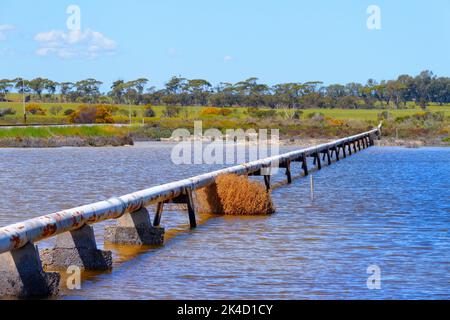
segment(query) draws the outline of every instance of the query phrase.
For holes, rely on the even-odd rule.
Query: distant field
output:
[[[348,120],[352,119],[359,120],[377,120],[378,114],[383,111],[388,111],[395,117],[411,115],[423,110],[415,106],[410,108],[398,110],[394,109],[302,109],[304,116],[316,112],[322,113],[326,116],[336,119],[343,120]],[[64,110],[71,109],[77,110],[80,103],[37,103],[42,107],[47,110],[46,116],[39,116],[27,115],[29,123],[63,123],[67,122],[67,117],[63,115]],[[143,117],[144,106],[129,105],[117,105],[120,111],[114,117],[116,122],[128,122],[128,110],[135,111],[136,116],[132,117],[132,122],[141,124]],[[6,116],[0,119],[0,124],[7,124],[22,123],[23,109],[21,102],[0,102],[0,108],[11,108],[15,110],[17,114]],[[176,118],[185,119],[198,119],[203,108],[198,106],[190,106],[186,107],[182,107],[182,113]],[[225,118],[232,119],[245,119],[248,117],[246,113],[247,108],[237,107],[232,107],[233,113]],[[430,105],[427,110],[434,112],[443,111],[448,116],[450,116],[450,105],[439,106],[437,105]],[[152,106],[157,116],[154,118],[148,118],[144,119],[146,122],[160,118],[165,108],[164,106]],[[50,107],[57,105],[61,106],[63,110],[57,115],[51,115],[49,111]],[[285,109],[278,109],[280,113]]]

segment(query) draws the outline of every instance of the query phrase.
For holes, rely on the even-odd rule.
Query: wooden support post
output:
[[[183,193],[180,195],[170,200],[169,200],[165,202],[170,202],[182,204],[186,204],[187,206],[188,214],[189,216],[190,228],[196,228],[197,224],[196,225],[195,208],[193,200],[192,191],[191,189],[185,189]]]
[[[337,161],[341,160],[339,158],[339,151],[338,147],[334,147],[334,149],[336,157],[336,161]]]
[[[354,140],[353,143],[352,141],[354,153],[358,152],[357,151],[356,144]]]
[[[292,180],[290,166],[290,160],[287,160],[286,165],[285,163],[286,169],[287,182],[290,183],[288,184],[292,183]]]
[[[307,164],[306,157],[307,156],[303,155],[302,160],[302,168],[304,172],[304,175],[307,176],[308,174],[308,169]]]
[[[374,146],[374,141],[372,135],[369,135],[369,141],[371,146]]]
[[[346,144],[348,148],[348,151],[349,155],[352,155],[351,144],[349,143]]]
[[[345,145],[346,144],[342,145],[341,146],[343,153],[343,157],[346,158],[346,154]]]
[[[332,163],[330,153],[328,149],[327,148],[326,153],[327,157],[328,165],[332,165],[330,164]]]
[[[361,151],[361,146],[360,139],[358,139],[357,142],[358,151]]]
[[[158,202],[157,206],[153,223],[153,226],[159,226],[161,221],[162,211],[163,213],[164,202]]]
[[[321,164],[320,155],[321,154],[317,153],[316,152],[315,157],[317,163],[317,167],[320,171],[321,168]]]
[[[190,224],[190,228],[196,228],[197,226],[196,220],[194,203],[193,201],[192,190],[188,189],[184,192],[186,192],[187,204],[188,211]]]
[[[270,190],[270,175],[264,175],[263,178],[264,176],[264,181],[266,188],[266,190]]]

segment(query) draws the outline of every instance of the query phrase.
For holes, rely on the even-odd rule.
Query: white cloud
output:
[[[233,60],[233,57],[229,55],[227,55],[224,57],[224,61],[229,61]]]
[[[93,58],[104,54],[109,55],[114,53],[117,46],[116,42],[108,38],[101,33],[90,29],[82,30],[74,30],[66,32],[59,30],[53,30],[36,34],[34,40],[39,43],[40,47],[36,50],[36,54],[41,56],[56,55],[62,58],[82,57]]]
[[[7,32],[13,30],[14,28],[14,26],[12,25],[4,24],[0,24],[0,41],[6,40],[6,36]]]

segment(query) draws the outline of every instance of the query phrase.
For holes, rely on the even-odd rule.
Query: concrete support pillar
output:
[[[18,297],[22,298],[39,297],[46,297],[55,295],[59,292],[60,273],[53,273],[44,272],[39,255],[38,247],[31,243],[27,243],[24,247],[8,252],[0,254],[0,297]]]
[[[85,225],[79,229],[57,235],[55,247],[52,249],[43,250],[41,253],[44,267],[53,270],[64,270],[71,266],[77,266],[83,270],[110,270],[112,267],[112,255],[111,251],[104,251],[97,248],[93,227]]]
[[[146,208],[141,208],[141,209],[130,214],[128,213],[117,219],[118,221],[117,225],[113,226],[107,226],[105,229],[104,241],[115,244],[138,245],[159,245],[163,244],[164,238],[164,228],[156,226],[152,226],[149,213]]]

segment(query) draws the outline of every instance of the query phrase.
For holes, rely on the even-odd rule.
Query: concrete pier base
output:
[[[46,297],[56,295],[59,291],[59,287],[60,277],[59,273],[50,273],[44,272],[42,266],[37,246],[29,242],[22,248],[12,251],[0,254],[0,297],[18,297],[22,298],[39,297]]]
[[[105,228],[105,242],[109,242],[115,244],[140,245],[161,245],[164,241],[164,228],[152,226],[147,208],[143,208],[138,211],[131,214],[128,213],[119,218],[117,226],[109,226]]]
[[[45,268],[57,270],[64,270],[71,266],[77,266],[81,269],[86,270],[110,270],[112,267],[112,255],[111,251],[104,251],[97,248],[93,227],[85,224],[83,227],[77,230],[60,234],[56,238],[56,246],[52,249],[46,249],[41,252],[42,262]]]

